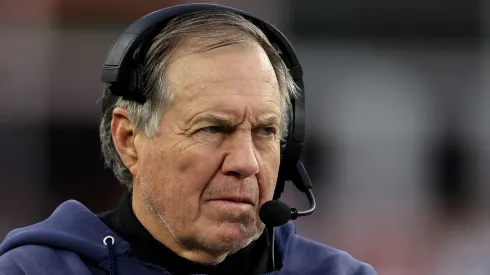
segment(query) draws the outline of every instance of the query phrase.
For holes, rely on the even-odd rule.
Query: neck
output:
[[[137,188],[132,189],[132,208],[135,216],[146,229],[153,237],[156,240],[181,257],[196,263],[207,265],[213,265],[222,262],[230,253],[217,252],[211,251],[198,247],[193,247],[191,248],[187,247],[176,239],[172,234],[167,226],[155,210],[144,203],[144,198]]]

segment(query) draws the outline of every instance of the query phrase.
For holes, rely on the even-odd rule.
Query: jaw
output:
[[[199,248],[189,249],[178,255],[191,261],[205,265],[213,265],[218,264],[225,260],[229,256],[244,248],[260,237],[263,231],[263,227],[254,234],[246,237],[247,231],[243,225],[239,223],[224,222],[216,228],[216,230],[213,234],[213,238],[205,240],[203,238],[199,244]],[[194,245],[190,245],[189,247],[195,246],[195,242]]]
[[[186,238],[181,238],[179,241],[186,249],[179,255],[189,260],[203,264],[215,264],[223,261],[226,257],[235,253],[248,245],[260,237],[264,229],[263,224],[259,222],[255,219],[245,224],[243,222],[230,220],[220,221],[212,217],[201,216],[196,223],[196,227],[193,231],[197,234],[191,234]]]

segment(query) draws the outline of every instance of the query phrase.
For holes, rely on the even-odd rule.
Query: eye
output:
[[[209,127],[205,127],[200,130],[201,131],[207,133],[211,133],[211,134],[215,133],[219,133],[220,132],[220,128],[217,126],[207,126]]]
[[[276,128],[272,127],[263,127],[258,130],[259,134],[266,136],[270,136],[271,135],[276,134],[277,131]]]

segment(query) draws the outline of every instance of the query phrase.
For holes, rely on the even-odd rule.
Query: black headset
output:
[[[292,46],[284,35],[276,27],[243,11],[229,7],[215,4],[196,3],[173,6],[152,12],[144,16],[133,23],[116,39],[108,53],[102,69],[102,82],[108,84],[113,95],[122,97],[142,103],[145,101],[143,78],[141,62],[135,56],[135,52],[149,43],[164,27],[167,22],[173,18],[182,14],[200,11],[229,11],[240,15],[261,29],[272,44],[276,46],[291,75],[299,90],[299,99],[292,99],[292,110],[288,127],[288,134],[281,142],[281,160],[277,184],[274,195],[274,200],[278,200],[283,192],[286,181],[291,181],[298,189],[306,194],[310,203],[310,209],[303,211],[298,211],[294,208],[290,208],[290,214],[287,220],[311,214],[315,209],[316,205],[311,188],[311,182],[300,159],[303,147],[305,132],[305,95],[303,79],[303,72],[297,56]],[[273,221],[267,225],[277,226],[284,222]],[[107,108],[107,104],[103,103],[103,108]]]

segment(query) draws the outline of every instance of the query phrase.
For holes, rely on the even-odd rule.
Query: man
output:
[[[0,274],[78,274],[142,275],[149,274],[289,274],[356,275],[375,274],[372,267],[356,260],[346,253],[298,236],[291,222],[276,228],[273,244],[259,216],[259,208],[273,197],[280,165],[281,139],[287,128],[291,99],[298,96],[297,88],[284,62],[261,29],[236,13],[222,10],[203,10],[180,15],[167,22],[147,47],[141,46],[134,60],[141,60],[145,100],[139,101],[127,96],[117,96],[109,85],[104,92],[104,111],[100,129],[102,149],[107,164],[122,184],[128,187],[128,193],[115,210],[97,216],[76,201],[68,201],[59,206],[48,219],[38,224],[11,232],[0,246]],[[269,253],[275,247],[274,257]]]

